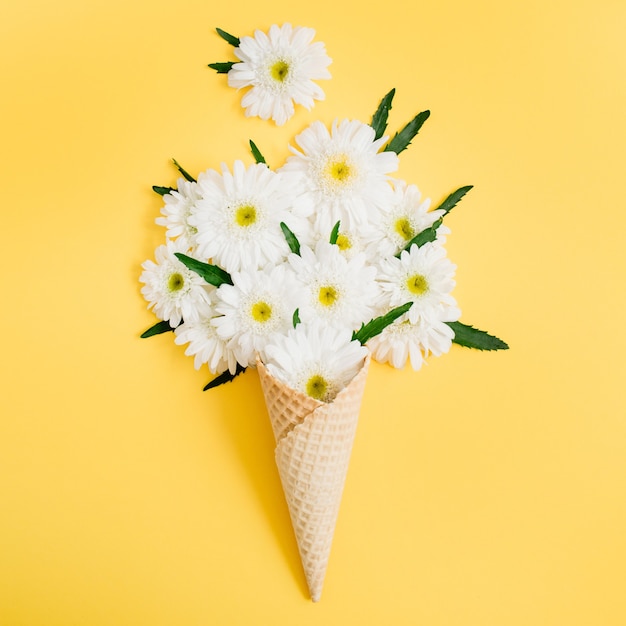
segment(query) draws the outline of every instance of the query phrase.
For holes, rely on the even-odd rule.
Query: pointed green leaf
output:
[[[469,185],[460,188],[452,193],[438,206],[436,210],[444,210],[444,215],[435,222],[431,227],[427,228],[419,233],[406,244],[403,249],[395,256],[399,258],[403,250],[409,250],[414,243],[419,247],[428,242],[436,241],[436,230],[441,226],[443,219],[454,207],[473,186]]]
[[[436,210],[445,210],[444,216],[445,215],[450,212],[463,197],[463,196],[474,187],[471,184],[458,189],[452,193],[438,206]]]
[[[175,189],[171,187],[157,186],[152,186],[152,190],[158,194],[162,196],[163,196],[170,193],[170,192],[175,191]]]
[[[220,37],[221,37],[230,44],[235,47],[239,46],[240,42],[239,38],[236,37],[219,28],[216,28],[216,31]]]
[[[331,244],[336,244],[338,238],[340,225],[340,221],[338,221],[333,228],[330,236],[330,240],[329,240]]]
[[[294,311],[293,318],[293,327],[296,328],[296,327],[301,321],[299,315],[299,309],[297,309]]]
[[[252,154],[257,164],[260,163],[266,164],[266,160],[265,159],[254,142],[251,139],[249,142]]]
[[[208,67],[215,70],[220,74],[227,74],[231,69],[236,62],[217,62],[208,64]]]
[[[184,169],[182,167],[176,160],[177,159],[171,159],[178,170],[187,181],[192,182],[196,182],[196,180]]]
[[[426,243],[435,241],[437,235],[436,231],[442,223],[442,219],[435,221],[432,226],[425,229],[419,233],[408,242],[401,251],[396,254],[396,258],[400,258],[402,252],[406,250],[408,252],[413,245],[420,247]]]
[[[430,115],[430,111],[427,110],[420,113],[412,120],[398,133],[397,133],[387,145],[384,150],[387,151],[392,151],[398,154],[408,147],[413,139],[418,133],[424,123]]]
[[[384,329],[409,310],[413,303],[409,302],[393,309],[386,314],[375,318],[366,324],[362,325],[359,331],[353,333],[352,340],[357,340],[363,345],[370,339],[381,333]]]
[[[145,331],[139,336],[142,338],[146,338],[150,337],[167,332],[174,331],[174,328],[170,325],[168,321],[160,321]]]
[[[197,260],[182,253],[176,252],[175,255],[184,265],[199,275],[208,283],[217,287],[223,284],[233,284],[230,274],[218,266],[205,263]]]
[[[458,322],[447,322],[448,326],[451,327],[455,334],[453,342],[465,347],[481,350],[504,350],[509,348],[508,344],[496,337],[491,335],[484,331],[475,328],[457,321]]]
[[[290,249],[294,254],[300,255],[300,244],[298,240],[292,231],[288,227],[284,222],[280,222],[280,226],[282,230]]]
[[[237,363],[236,372],[233,374],[228,370],[219,375],[207,384],[202,390],[205,391],[219,386],[226,383],[231,382],[240,374],[244,372],[246,368]]]
[[[375,132],[375,139],[378,139],[383,136],[387,126],[388,114],[392,107],[392,101],[395,94],[395,88],[384,96],[372,118],[371,125]]]

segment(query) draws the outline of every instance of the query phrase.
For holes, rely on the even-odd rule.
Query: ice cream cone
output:
[[[338,393],[333,403],[323,403],[293,389],[271,375],[261,361],[256,361],[268,412],[276,440],[275,456],[311,597],[315,603],[320,599],[355,433],[370,360],[368,355],[362,368],[348,386]]]

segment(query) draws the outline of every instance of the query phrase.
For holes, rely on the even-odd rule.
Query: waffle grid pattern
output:
[[[369,364],[369,357],[360,372],[331,404],[321,403],[291,389],[269,374],[261,362],[258,367],[267,407],[277,441],[276,460],[311,596],[314,601],[319,601],[327,567],[336,522],[344,486]]]

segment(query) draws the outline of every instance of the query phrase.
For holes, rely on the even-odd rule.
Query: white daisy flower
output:
[[[388,204],[382,206],[380,211],[372,216],[371,229],[364,236],[368,242],[368,256],[375,258],[393,256],[405,248],[408,242],[439,219],[445,212],[441,210],[429,211],[430,199],[426,199],[422,201],[421,194],[417,186],[413,184],[409,185],[403,180],[394,180],[392,184],[393,194]]]
[[[344,256],[348,259],[352,259],[357,255],[364,252],[364,247],[362,243],[362,239],[356,229],[349,229],[345,230],[339,229],[336,241],[336,245]]]
[[[418,319],[416,323],[411,323],[406,316],[387,327],[378,335],[368,341],[367,346],[371,351],[373,359],[380,363],[388,363],[394,367],[399,369],[403,368],[408,360],[414,370],[419,370],[429,354],[439,356],[449,351],[454,337],[454,331],[442,320],[428,321],[423,318]],[[452,319],[448,321],[456,321]]]
[[[454,274],[456,267],[446,256],[446,249],[432,241],[419,247],[413,244],[409,251],[402,251],[400,258],[390,257],[379,262],[378,280],[386,297],[390,308],[409,302],[414,302],[407,314],[409,321],[414,324],[422,318],[432,323],[437,320],[453,321],[460,317],[460,312],[451,293],[455,285]]]
[[[215,310],[222,315],[212,320],[218,335],[234,353],[238,362],[244,367],[254,365],[257,354],[261,352],[268,341],[276,334],[286,333],[293,325],[294,313],[298,305],[301,288],[288,265],[282,264],[272,268],[248,272],[239,272],[232,274],[233,285],[223,284],[216,290],[217,301]]]
[[[161,210],[162,217],[156,218],[156,224],[167,227],[166,238],[177,239],[183,252],[192,251],[195,245],[195,237],[197,229],[188,222],[192,209],[201,196],[197,183],[188,181],[180,177],[177,182],[177,188],[162,197],[165,203]]]
[[[330,230],[338,220],[345,229],[368,222],[372,211],[389,203],[392,192],[388,180],[388,174],[398,169],[398,155],[390,151],[380,152],[388,137],[375,138],[375,132],[372,127],[359,121],[344,120],[338,123],[334,122],[330,131],[319,121],[314,122],[294,139],[302,151],[290,147],[293,154],[279,170],[295,177],[301,190],[294,200],[294,205],[314,214],[321,230]]]
[[[347,329],[339,329],[328,327],[321,323],[300,324],[285,335],[275,336],[264,350],[264,361],[270,373],[290,387],[323,402],[331,402],[342,389],[351,381],[361,368],[369,351],[357,341],[351,341],[352,333]]]
[[[211,310],[210,297],[210,291],[214,288],[209,285],[197,274],[188,268],[174,256],[174,252],[186,252],[186,248],[177,242],[170,240],[166,244],[158,247],[155,252],[156,263],[150,260],[146,261],[142,264],[143,272],[140,277],[140,282],[144,283],[141,292],[159,319],[169,322],[172,327],[178,326],[182,320],[189,321],[197,321],[203,316],[209,315]]]
[[[300,318],[303,322],[318,319],[333,327],[357,329],[363,323],[375,317],[380,298],[379,286],[376,281],[376,268],[366,264],[366,256],[361,253],[348,260],[341,252],[339,246],[320,240],[313,251],[309,247],[301,246],[300,255],[291,254],[288,259],[295,273],[305,289],[306,294],[299,309]]]
[[[368,223],[365,223],[358,228],[353,227],[347,228],[340,224],[336,241],[336,244],[342,254],[349,260],[360,253],[366,253],[368,242],[376,237],[376,233]],[[332,230],[325,229],[321,231],[312,224],[309,230],[310,234],[307,241],[300,241],[305,245],[313,249],[318,241],[322,241],[329,242]]]
[[[333,61],[327,56],[324,44],[320,42],[310,43],[316,34],[314,29],[296,26],[294,29],[288,22],[282,26],[272,25],[267,34],[259,30],[255,30],[254,37],[243,37],[234,52],[241,62],[234,64],[228,73],[228,85],[237,89],[251,87],[241,100],[247,116],[257,116],[264,120],[271,118],[278,125],[283,125],[294,113],[294,103],[299,104],[310,110],[314,104],[314,100],[323,100],[325,96],[323,91],[314,81],[331,77],[327,67]]]
[[[279,224],[284,221],[296,235],[306,230],[307,220],[291,211],[291,185],[264,164],[255,164],[246,168],[242,161],[235,161],[232,175],[227,166],[223,164],[221,174],[211,169],[199,175],[198,183],[203,197],[194,206],[188,223],[197,228],[197,254],[231,273],[247,269],[257,269],[269,264],[281,263],[290,251]]]
[[[199,369],[205,362],[212,374],[220,374],[228,369],[231,374],[235,373],[237,365],[235,354],[219,336],[216,328],[212,321],[215,315],[213,314],[208,316],[204,316],[193,322],[186,321],[175,329],[175,344],[180,345],[188,344],[185,351],[185,355],[194,357],[194,368]]]

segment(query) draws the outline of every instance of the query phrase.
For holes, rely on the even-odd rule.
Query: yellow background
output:
[[[1,301],[0,490],[0,624],[4,626],[164,626],[276,624],[416,624],[428,626],[614,626],[626,624],[626,427],[624,393],[625,218],[626,4],[621,0],[554,0],[405,3],[207,1],[27,0],[0,8]],[[449,255],[458,266],[456,292],[464,320],[499,335],[512,346],[507,353],[477,353],[457,347],[418,372],[372,366],[321,604],[309,601],[273,457],[273,441],[254,370],[212,393],[200,391],[209,378],[167,335],[140,341],[139,333],[155,322],[139,292],[140,265],[164,239],[155,222],[161,203],[150,187],[175,183],[172,156],[193,173],[241,158],[251,164],[247,141],[253,138],[272,166],[283,163],[289,141],[313,119],[355,118],[368,122],[381,97],[394,86],[397,90],[389,128],[392,133],[422,109],[433,115],[401,159],[400,175],[437,202],[460,185],[475,187],[449,217]],[[286,22],[314,27],[332,59],[332,80],[321,83],[328,98],[309,113],[302,109],[283,128],[244,117],[239,94],[205,65],[233,59],[230,47],[213,32],[216,25],[239,36]]]

